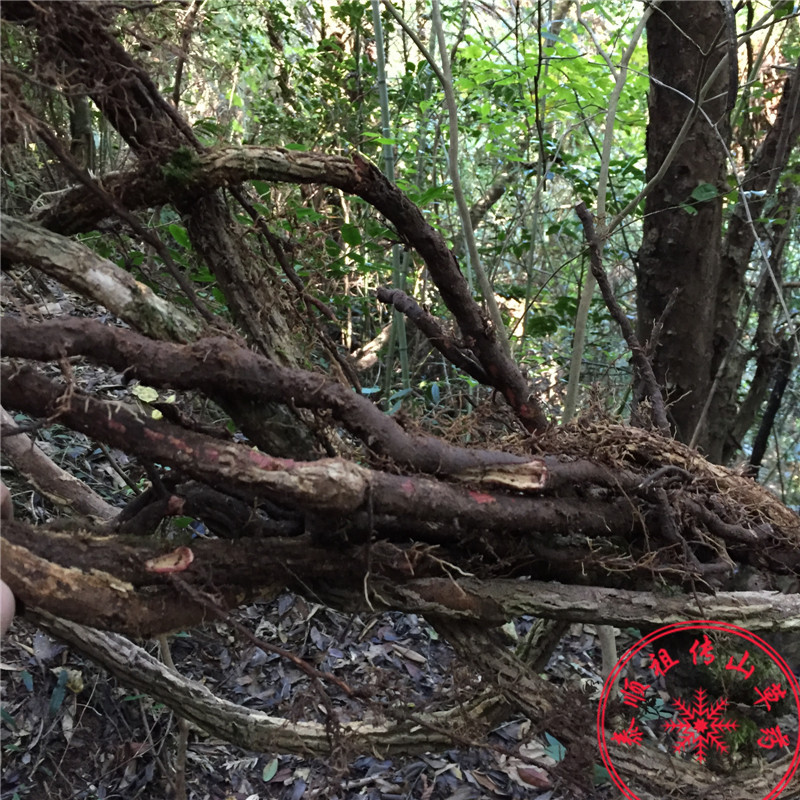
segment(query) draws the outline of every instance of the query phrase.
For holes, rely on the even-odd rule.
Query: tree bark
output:
[[[41,51],[63,68],[64,80],[77,91],[85,91],[137,156],[145,172],[156,172],[172,157],[171,181],[180,183],[184,172],[181,165],[202,149],[185,119],[163,98],[148,74],[128,53],[111,32],[107,9],[81,3],[19,3],[3,6],[4,17],[35,26],[42,42]],[[196,252],[204,259],[222,288],[235,319],[258,349],[285,364],[297,364],[302,357],[287,321],[290,306],[275,272],[251,252],[241,231],[218,192],[210,192],[198,197],[186,197],[176,204]],[[280,455],[298,454],[298,446],[308,456],[316,450],[313,438],[284,408],[264,406],[258,410],[243,409],[248,435],[266,449]],[[284,431],[292,432],[287,441],[281,437]]]
[[[669,400],[672,426],[678,439],[689,442],[698,424],[713,378],[715,308],[720,277],[722,195],[725,191],[727,128],[725,101],[726,78],[724,70],[703,97],[700,90],[725,54],[725,19],[720,2],[664,2],[646,23],[650,72],[647,179],[654,177],[688,116],[699,108],[690,130],[662,181],[646,197],[637,289],[639,341],[647,343],[676,286],[681,292],[666,320],[653,356],[654,371]],[[708,199],[692,200],[692,192],[699,187],[708,186]],[[707,434],[698,441],[702,448],[709,447]]]

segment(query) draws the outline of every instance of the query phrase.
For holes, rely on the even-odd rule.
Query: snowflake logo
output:
[[[664,724],[665,730],[674,730],[678,732],[678,740],[675,746],[675,753],[696,750],[697,761],[704,762],[710,747],[720,752],[727,752],[728,747],[723,737],[725,732],[736,730],[737,724],[735,720],[723,719],[721,716],[727,705],[727,699],[721,698],[709,705],[704,689],[696,689],[694,703],[690,705],[677,698],[673,702],[679,712],[679,719]]]

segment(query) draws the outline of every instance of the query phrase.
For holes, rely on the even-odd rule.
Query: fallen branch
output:
[[[2,245],[4,261],[34,266],[79,293],[104,306],[121,319],[135,326],[146,335],[171,341],[187,342],[196,339],[202,328],[175,305],[155,294],[150,288],[110,261],[101,257],[84,245],[35,225],[20,221],[5,214],[0,214],[0,241]]]
[[[33,621],[109,670],[125,686],[142,691],[211,735],[252,751],[294,753],[304,756],[330,754],[333,744],[326,723],[294,721],[252,710],[217,697],[203,684],[183,677],[121,635],[97,631],[59,618],[37,609],[27,611]],[[419,714],[404,720],[374,724],[360,721],[338,722],[340,733],[346,738],[348,746],[362,752],[401,753],[421,753],[450,746],[454,737],[447,732],[462,727],[458,721],[466,714],[477,724],[487,728],[497,720],[497,711],[504,705],[498,697],[487,694],[467,705],[445,711]]]

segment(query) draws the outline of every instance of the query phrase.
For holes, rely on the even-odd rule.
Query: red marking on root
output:
[[[414,484],[412,480],[408,479],[401,483],[401,488],[404,492],[410,496],[414,494]]]
[[[201,460],[209,462],[218,463],[219,461],[220,452],[217,448],[213,447],[204,446],[201,451]]]
[[[288,459],[282,459],[271,457],[255,450],[251,450],[248,454],[249,460],[258,467],[264,470],[271,471],[290,469],[295,466],[295,461]]]
[[[495,503],[497,499],[493,496],[485,493],[478,492],[473,490],[469,490],[469,494],[477,503],[482,504],[486,504]]]
[[[183,513],[185,503],[184,499],[175,495],[171,495],[167,502],[167,515],[178,516]]]

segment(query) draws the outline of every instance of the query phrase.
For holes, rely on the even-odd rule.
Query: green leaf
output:
[[[547,732],[545,732],[545,738],[547,742],[545,749],[547,755],[557,762],[562,761],[566,755],[566,749],[557,739]]]
[[[308,208],[300,206],[300,207],[295,208],[295,213],[298,219],[299,220],[318,221],[324,218],[324,215],[323,215],[312,208]]]
[[[187,232],[185,228],[176,224],[170,224],[168,227],[169,232],[177,243],[186,249],[191,249],[191,243]]]
[[[699,202],[705,202],[717,197],[719,193],[715,185],[708,183],[701,183],[691,192],[691,198]]]
[[[343,223],[341,229],[341,235],[344,242],[351,246],[356,246],[362,243],[362,237],[359,228],[349,223]]]
[[[573,319],[577,313],[578,303],[577,297],[566,295],[562,295],[555,301],[554,308],[562,323],[567,323]]]
[[[158,398],[158,392],[154,388],[142,385],[136,385],[131,391],[131,393],[143,402],[148,403],[155,402]]]
[[[680,204],[679,208],[691,216],[698,214],[697,209],[692,206],[685,204]]]
[[[66,695],[66,689],[69,676],[67,670],[61,670],[55,687],[51,696],[48,711],[49,714],[54,716],[58,712],[62,705]]]
[[[477,44],[470,44],[463,47],[459,50],[459,55],[464,57],[466,59],[478,59],[484,54],[485,48]]]
[[[548,314],[530,314],[527,318],[525,324],[525,331],[527,335],[534,337],[540,337],[557,333],[559,320],[555,316]]]
[[[452,188],[448,185],[441,185],[431,187],[426,190],[416,197],[412,192],[411,198],[415,204],[422,206],[432,201],[446,200],[453,197]]]
[[[262,772],[262,779],[264,782],[268,782],[272,780],[276,774],[278,770],[279,762],[277,758],[273,758],[264,768]]]
[[[393,146],[397,144],[397,139],[392,137],[384,137],[378,134],[368,132],[364,134],[365,138],[369,138],[373,144],[374,143],[384,145],[391,145]]]

